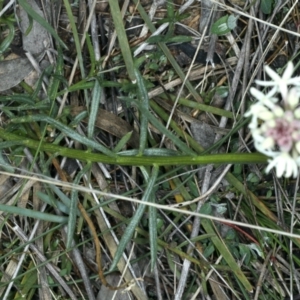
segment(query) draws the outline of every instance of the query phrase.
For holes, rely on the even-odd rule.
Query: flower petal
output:
[[[287,178],[293,176],[294,178],[297,176],[298,172],[298,168],[296,160],[293,159],[289,154],[285,152],[286,153],[281,153],[276,157],[272,160],[268,160],[269,164],[266,169],[266,173],[269,173],[272,168],[275,167],[276,169],[276,176],[279,178],[283,176]]]
[[[264,68],[266,72],[269,76],[270,77],[276,82],[278,82],[282,79],[281,78],[277,73],[278,72],[276,72],[267,65]]]
[[[293,73],[294,69],[293,63],[290,60],[287,64],[287,66],[282,76],[282,79],[287,80],[289,80],[291,77]]]
[[[262,86],[277,86],[277,84],[273,81],[267,81],[259,80],[255,80],[255,83]],[[276,92],[274,91],[273,91],[274,93]]]

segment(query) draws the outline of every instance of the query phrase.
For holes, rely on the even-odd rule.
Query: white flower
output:
[[[259,102],[257,103],[252,105],[249,110],[250,111],[246,112],[244,116],[247,117],[252,116],[252,119],[250,125],[249,123],[249,128],[256,128],[258,124],[258,119],[267,120],[269,120],[273,118],[273,115],[268,108],[263,105]]]
[[[262,86],[267,86],[272,87],[273,85],[273,88],[270,93],[274,94],[278,91],[280,91],[283,98],[286,98],[288,90],[288,85],[300,86],[300,77],[296,77],[292,78],[293,70],[294,72],[294,67],[292,62],[288,62],[287,66],[281,78],[274,70],[272,70],[269,66],[265,66],[265,70],[266,72],[272,80],[268,81],[264,81],[258,80],[254,81],[258,84]]]
[[[266,95],[257,89],[252,87],[250,89],[250,93],[258,100],[263,103],[266,104],[272,105],[272,103],[274,103],[278,102],[278,98],[272,97],[275,94],[270,92]]]
[[[291,177],[292,174],[294,178],[297,176],[298,172],[298,168],[297,161],[293,158],[287,153],[283,152],[284,153],[281,153],[272,160],[268,160],[269,164],[266,169],[266,173],[269,173],[272,168],[275,167],[276,169],[276,176],[279,178],[283,176],[287,178]]]
[[[259,101],[252,105],[245,116],[251,117],[251,121],[249,125],[254,142],[255,148],[260,152],[271,158],[267,167],[266,172],[268,172],[275,167],[277,178],[282,176],[289,177],[291,176],[296,177],[298,173],[298,167],[300,167],[300,109],[299,105],[300,95],[300,77],[292,78],[293,68],[291,61],[281,77],[269,67],[264,68],[272,80],[267,82],[261,81],[255,81],[262,86],[273,86],[272,90],[266,94],[254,88],[250,89],[251,94]],[[279,105],[277,97],[273,97],[279,92],[281,93],[282,105]]]

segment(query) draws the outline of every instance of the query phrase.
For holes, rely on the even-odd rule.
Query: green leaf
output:
[[[213,244],[211,243],[206,247],[205,248],[203,255],[204,257],[208,258],[215,250],[215,248]]]
[[[256,174],[252,173],[249,173],[247,177],[247,181],[251,182],[252,183],[257,183],[261,180],[259,178]]]
[[[273,193],[271,189],[270,188],[267,192],[266,197],[267,199],[271,197]]]
[[[243,244],[239,244],[239,248],[240,256],[243,260],[245,265],[247,266],[249,264],[251,256],[251,254],[250,250],[248,246]]]
[[[260,6],[260,10],[265,14],[270,14],[272,12],[272,8],[273,6],[274,0],[261,0]]]
[[[122,149],[130,139],[132,135],[133,131],[129,131],[131,132],[126,133],[121,139],[116,146],[113,151],[116,153],[120,152]]]
[[[259,245],[255,244],[256,243],[252,243],[248,245],[247,245],[250,249],[256,252],[258,256],[259,256],[263,259],[265,258],[264,253]]]
[[[203,205],[202,206],[200,210],[201,215],[202,214],[211,215],[212,213],[212,208],[210,203],[208,202],[207,202]]]
[[[0,45],[0,54],[4,53],[7,50],[11,43],[14,38],[15,31],[14,27],[15,28],[13,23],[10,21],[6,20],[2,23],[5,23],[8,27],[9,31],[7,35],[3,40]]]
[[[229,87],[227,86],[220,86],[215,88],[217,89],[215,90],[216,94],[222,98],[224,98],[228,96],[229,92]]]
[[[230,31],[236,27],[236,22],[238,18],[237,16],[231,15],[225,15],[216,21],[212,26],[211,31],[213,34],[222,35],[229,33]]]

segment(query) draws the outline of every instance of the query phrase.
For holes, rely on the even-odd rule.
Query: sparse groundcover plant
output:
[[[300,89],[300,77],[292,77],[294,70],[293,62],[289,62],[282,76],[280,76],[273,70],[266,65],[265,70],[271,80],[265,81],[256,80],[257,84],[264,87],[271,87],[270,91],[266,93],[262,92],[257,89],[252,87],[250,90],[251,93],[258,101],[250,107],[249,111],[245,115],[246,117],[251,116],[251,121],[249,125],[253,138],[256,149],[260,152],[270,157],[269,164],[266,169],[267,174],[275,166],[277,177],[296,177],[299,171],[300,161],[300,109],[299,105]]]
[[[296,137],[284,142],[271,132],[272,145],[252,153],[244,153],[241,131],[249,122],[240,111],[240,96],[245,92],[242,83],[251,80],[252,66],[263,60],[258,47],[260,41],[270,42],[271,49],[282,49],[281,43],[289,36],[289,45],[279,52],[268,53],[268,60],[278,63],[279,54],[285,52],[284,58],[293,56],[297,40],[288,29],[294,28],[299,10],[295,0],[276,6],[276,15],[271,19],[276,0],[258,1],[261,6],[245,5],[245,1],[226,1],[226,17],[216,14],[224,12],[224,4],[211,1],[115,1],[74,1],[61,0],[61,9],[57,10],[54,1],[49,1],[52,22],[46,22],[48,13],[41,6],[29,7],[36,0],[18,0],[18,6],[13,7],[13,0],[0,3],[0,68],[8,63],[10,72],[0,72],[0,167],[1,195],[0,199],[1,239],[0,299],[58,298],[63,299],[173,299],[283,299],[298,295],[297,281],[300,262],[298,252],[300,245],[297,184],[296,180],[274,180],[261,174],[253,164],[264,164],[277,158],[283,160],[282,177],[298,171]],[[269,138],[261,126],[267,121],[258,111],[274,114],[277,106],[281,109],[272,120],[282,119],[295,127],[299,80],[292,78],[292,70],[274,78],[255,87],[253,103],[260,102],[249,115],[263,138]],[[23,69],[20,59],[27,61],[23,54],[27,39],[42,51],[40,67],[49,66],[39,75],[36,83],[22,76],[13,76]],[[204,18],[206,24],[215,24],[216,34],[222,36],[216,44],[210,30],[198,30]],[[223,63],[205,64],[210,44],[214,57],[220,55]],[[12,68],[5,59],[12,53],[20,56]],[[284,148],[292,164],[271,153],[281,153]],[[23,7],[29,22],[24,26],[19,11]],[[36,24],[43,28],[43,38],[37,38]],[[285,120],[287,109],[291,111],[293,121]],[[9,2],[12,7],[4,14],[2,8]],[[245,59],[249,60],[249,69],[243,69],[248,64],[240,65]],[[264,104],[260,97],[271,103],[273,108]],[[244,40],[231,43],[239,35]],[[266,21],[261,29],[258,20]],[[79,2],[88,5],[76,7]],[[5,17],[10,24],[1,21]]]

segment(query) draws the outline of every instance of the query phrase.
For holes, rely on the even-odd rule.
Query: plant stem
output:
[[[156,165],[160,166],[179,165],[195,165],[212,164],[210,163],[218,164],[227,163],[238,164],[261,163],[267,163],[267,157],[259,153],[235,153],[219,154],[207,155],[191,156],[181,155],[159,156],[127,156],[117,155],[116,157],[112,157],[97,153],[92,153],[80,150],[72,149],[48,143],[40,143],[40,141],[36,141],[31,139],[27,139],[22,136],[7,132],[4,129],[0,128],[0,138],[6,141],[16,141],[20,145],[36,150],[37,149],[58,155],[85,161],[96,162],[111,164],[133,166],[151,166]]]

